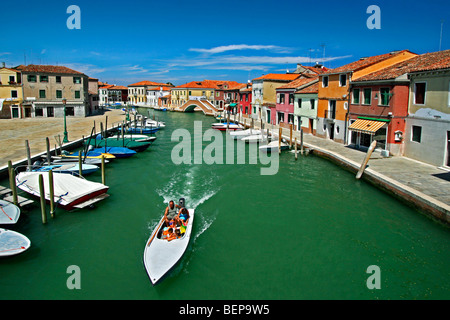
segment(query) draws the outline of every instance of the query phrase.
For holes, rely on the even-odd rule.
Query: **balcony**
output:
[[[335,109],[330,109],[332,110],[325,110],[324,115],[324,117],[327,121],[334,122],[336,115]]]

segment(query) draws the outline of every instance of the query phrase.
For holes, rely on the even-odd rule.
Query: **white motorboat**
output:
[[[237,139],[239,140],[246,137],[254,135],[259,135],[261,134],[261,130],[253,129],[248,129],[244,130],[239,130],[231,132],[230,131],[230,136],[235,139]]]
[[[67,210],[71,210],[75,208],[83,208],[106,198],[109,187],[100,183],[92,182],[69,174],[53,173],[54,197],[54,202]],[[50,199],[50,195],[49,174],[45,172],[20,172],[16,177],[16,183],[17,187],[24,191],[37,197],[40,197],[39,180],[39,175],[42,175],[44,184],[45,198],[48,202]]]
[[[0,200],[0,225],[3,224],[15,224],[18,220],[20,216],[20,211],[19,207],[18,207],[12,203],[8,202],[9,201]]]
[[[191,237],[195,211],[194,209],[188,209],[189,214],[189,218],[185,227],[185,231],[181,237],[169,241],[162,238],[163,228],[165,227],[164,220],[164,215],[158,225],[152,233],[145,246],[143,259],[145,268],[152,284],[154,285],[161,281],[166,274],[173,268],[182,257],[188,246]],[[183,208],[184,204],[184,199],[182,198],[179,202],[183,201]]]
[[[31,243],[29,239],[25,236],[17,232],[10,230],[0,228],[0,257],[10,256],[14,255],[19,254],[25,251],[30,247]]]
[[[259,146],[259,150],[260,150],[267,153],[276,152],[280,151],[279,150],[279,142],[277,141],[273,141],[269,143],[268,144]],[[281,141],[280,146],[281,151],[288,149],[289,149],[289,145],[286,143]]]

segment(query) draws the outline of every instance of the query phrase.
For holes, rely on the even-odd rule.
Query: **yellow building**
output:
[[[21,72],[17,70],[4,67],[0,68],[0,118],[6,119],[15,118],[31,117],[31,108],[23,108],[22,104],[23,102],[23,94],[21,76]]]

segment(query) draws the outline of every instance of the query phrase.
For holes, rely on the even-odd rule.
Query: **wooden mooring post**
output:
[[[47,223],[46,209],[45,196],[43,177],[41,173],[39,176],[39,182],[40,200],[41,209],[42,223],[45,224]]]
[[[105,157],[103,154],[101,157],[101,168],[102,184],[104,185],[106,184],[105,175]]]
[[[301,141],[299,142],[301,142],[300,149],[301,155],[303,155],[303,149],[304,151],[303,146],[303,129],[301,129],[300,134],[301,138],[300,136]]]
[[[53,174],[52,170],[49,170],[48,175],[49,173],[49,188],[50,206],[50,214],[53,219],[55,217],[54,198],[54,183]]]
[[[8,164],[9,179],[10,185],[10,189],[12,190],[13,204],[17,206],[18,206],[18,199],[17,188],[15,182],[15,174],[14,169],[12,165],[12,161],[10,160],[9,159]]]
[[[292,146],[292,140],[293,130],[293,126],[294,125],[290,124],[290,134],[289,147],[291,150]]]
[[[281,148],[282,130],[281,126],[279,126],[279,130],[278,145],[278,151],[280,155],[281,153]]]
[[[297,150],[297,138],[295,138],[294,146],[295,152],[295,159],[296,161],[298,157]]]
[[[30,151],[29,142],[28,140],[25,140],[25,144],[27,159],[27,171],[31,171],[31,165],[32,167],[31,159],[31,155]]]
[[[375,139],[371,144],[364,159],[358,172],[357,171],[356,179],[360,179],[366,167],[371,155],[374,150],[376,146],[377,142]]]

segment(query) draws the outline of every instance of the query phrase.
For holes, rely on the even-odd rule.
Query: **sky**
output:
[[[143,1],[130,0],[126,1],[107,0],[83,1],[51,0],[52,1],[3,1],[2,6],[2,30],[0,34],[0,62],[5,62],[8,68],[23,64],[63,65],[108,83],[125,86],[144,80],[180,85],[191,81],[212,80],[232,80],[243,83],[268,73],[282,73],[295,70],[297,64],[312,65],[318,62],[329,68],[335,68],[364,57],[405,49],[419,54],[450,49],[450,0],[407,1],[403,0],[371,1],[238,0],[216,1],[193,0]],[[77,5],[80,10],[80,29],[68,29],[67,20],[73,21],[73,11],[66,12],[70,5]],[[379,19],[372,20],[374,12],[366,9],[375,4],[380,10]],[[367,20],[379,22],[379,29],[368,29]]]

